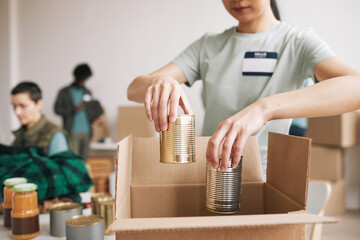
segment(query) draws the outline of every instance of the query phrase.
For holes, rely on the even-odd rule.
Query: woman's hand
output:
[[[151,77],[151,85],[147,88],[144,101],[145,109],[147,116],[150,121],[154,121],[155,130],[158,132],[161,131],[166,131],[168,128],[168,122],[173,123],[176,121],[178,106],[180,105],[183,110],[185,114],[193,114],[191,107],[187,98],[183,90],[178,81],[168,75],[159,75]],[[169,106],[169,115],[168,112],[168,104]]]
[[[232,166],[233,168],[237,166],[240,160],[240,158],[248,138],[262,128],[268,120],[260,100],[250,105],[241,111],[220,123],[217,129],[208,142],[206,154],[207,162],[215,168],[219,166],[219,154],[222,154],[221,169],[222,172],[226,171],[231,153],[233,154],[233,159]],[[222,153],[220,149],[222,142]]]

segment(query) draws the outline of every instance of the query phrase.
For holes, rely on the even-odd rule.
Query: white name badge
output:
[[[243,67],[242,71],[244,76],[272,76],[272,75],[276,68],[278,58],[278,54],[275,52],[246,52],[245,55],[243,63]]]

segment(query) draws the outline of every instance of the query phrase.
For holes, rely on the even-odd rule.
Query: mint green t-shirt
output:
[[[72,131],[74,133],[90,133],[91,127],[85,109],[83,109],[78,112],[74,114],[74,118],[73,122]],[[84,89],[82,88],[75,87],[71,87],[71,91],[74,105],[82,104],[84,101],[83,102],[84,93]]]
[[[190,86],[197,80],[203,80],[203,100],[205,108],[205,114],[202,135],[211,136],[216,130],[220,122],[240,111],[247,106],[258,100],[268,96],[301,88],[305,79],[314,77],[313,70],[316,64],[327,58],[335,56],[327,44],[318,37],[312,29],[293,27],[284,22],[278,21],[264,32],[253,34],[238,33],[235,26],[219,34],[207,33],[192,44],[172,61],[184,72]],[[291,119],[271,120],[260,130],[254,135],[258,137],[262,160],[266,162],[268,132],[275,132],[287,134],[291,123]]]

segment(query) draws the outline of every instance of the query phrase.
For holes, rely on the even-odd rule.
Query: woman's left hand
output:
[[[221,153],[222,158],[221,165],[221,171],[224,172],[227,168],[231,152],[233,155],[232,167],[236,167],[240,160],[241,155],[248,138],[262,128],[268,120],[266,113],[262,105],[260,100],[250,105],[244,109],[220,123],[215,133],[211,137],[208,143],[206,154],[207,162],[215,168],[219,166],[219,154]],[[219,150],[223,142],[222,151]]]

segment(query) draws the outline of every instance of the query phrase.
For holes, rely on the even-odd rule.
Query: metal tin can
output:
[[[112,196],[108,193],[104,192],[100,192],[98,193],[94,193],[91,197],[91,202],[92,214],[94,215],[98,215],[97,209],[96,207],[96,203],[97,199],[106,197],[108,198],[112,198]]]
[[[69,240],[104,240],[104,221],[101,216],[95,215],[80,215],[69,218],[66,222],[66,239]]]
[[[51,236],[60,237],[65,237],[66,235],[66,226],[65,224],[66,220],[74,216],[81,215],[82,215],[82,210],[83,206],[79,203],[69,202],[65,203],[61,203],[55,204],[50,208],[50,234]]]
[[[240,209],[241,192],[241,188],[242,162],[243,158],[241,157],[239,164],[236,168],[231,168],[231,161],[229,161],[229,166],[225,172],[220,172],[220,163],[218,168],[214,168],[209,164],[207,164],[206,185],[206,208],[210,211],[215,213],[224,214],[232,214],[238,212]]]
[[[115,200],[113,199],[109,200],[99,201],[98,204],[99,209],[99,214],[104,220],[104,230],[106,235],[111,235],[115,233],[113,232],[107,232],[108,227],[114,222],[115,218]]]
[[[175,123],[170,123],[167,131],[160,132],[160,162],[165,163],[191,163],[196,161],[195,158],[195,119],[194,115],[178,115]]]

